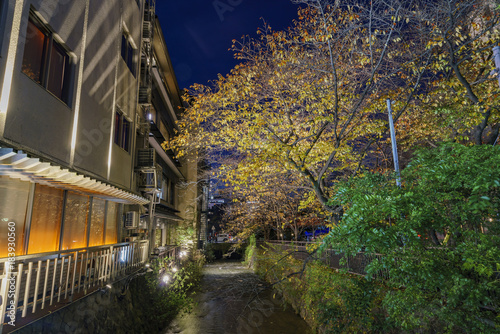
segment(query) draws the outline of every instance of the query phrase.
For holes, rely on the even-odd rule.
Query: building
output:
[[[181,161],[176,158],[172,150],[163,150],[162,144],[172,139],[175,135],[177,127],[176,123],[183,107],[181,95],[170,59],[159,20],[151,17],[151,25],[143,35],[147,41],[151,38],[151,43],[144,43],[142,52],[139,102],[142,107],[141,122],[146,125],[139,129],[137,136],[138,145],[137,154],[139,158],[137,164],[139,188],[143,193],[154,197],[154,210],[150,209],[141,216],[142,226],[146,225],[145,221],[151,221],[150,241],[152,249],[158,252],[170,245],[192,242],[195,236],[189,236],[185,228],[181,234],[177,227],[180,221],[193,232],[198,228],[201,212],[201,204],[199,198],[201,191],[198,179],[198,165],[196,157],[190,157]]]
[[[154,1],[138,0],[80,1],[58,0],[0,0],[0,275],[0,314],[8,314],[7,305],[15,304],[19,319],[31,313],[74,300],[117,278],[122,277],[145,264],[154,248],[176,244],[175,227],[181,222],[189,221],[196,228],[199,220],[198,205],[197,164],[177,160],[172,152],[165,152],[160,145],[174,135],[175,121],[182,105],[179,91],[159,24],[154,13]]]

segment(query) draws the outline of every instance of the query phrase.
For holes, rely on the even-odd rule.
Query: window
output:
[[[105,207],[105,201],[98,198],[94,197],[92,201],[92,208],[90,228],[89,239],[89,247],[98,246],[103,244],[104,229]]]
[[[24,254],[23,248],[24,238],[24,229],[30,184],[29,182],[16,180],[1,176],[0,179],[0,258],[8,257],[8,255],[13,249],[16,255],[20,255]]]
[[[106,244],[112,244],[117,243],[117,221],[119,205],[118,203],[108,201],[107,211],[106,218],[105,243]]]
[[[47,252],[51,252],[59,250],[60,232],[63,205],[64,191],[57,188],[36,184],[34,198],[31,224],[29,237],[28,254],[35,254]]]
[[[26,37],[22,66],[22,71],[29,77],[41,85],[62,101],[69,105],[70,69],[71,71],[70,57],[64,47],[54,39],[54,35],[37,19],[33,13],[30,13]]]
[[[130,121],[126,119],[126,118],[121,112],[117,111],[115,114],[114,135],[114,143],[129,153],[130,131]]]
[[[87,246],[87,225],[89,209],[89,197],[68,191],[67,194],[64,215],[62,250],[83,248]]]
[[[121,55],[127,66],[133,75],[136,76],[136,60],[135,62],[136,54],[136,49],[133,45],[133,44],[129,35],[124,33],[122,36],[121,51]]]
[[[175,186],[174,182],[170,181],[169,190],[170,190],[169,199],[169,203],[172,205],[176,204],[175,203]]]

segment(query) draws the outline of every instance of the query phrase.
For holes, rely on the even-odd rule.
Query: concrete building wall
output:
[[[26,0],[22,1],[1,1],[0,6],[0,26],[5,26],[0,43],[0,86],[6,81],[10,89],[2,89],[2,102],[9,106],[0,111],[0,139],[29,152],[55,161],[63,166],[76,169],[125,188],[132,189],[133,156],[135,141],[135,115],[137,108],[138,71],[140,52],[142,24],[142,13],[135,0],[88,0],[84,1],[54,0]],[[22,72],[23,59],[30,9],[53,34],[71,57],[69,99],[64,102],[52,94],[44,87]],[[116,109],[130,122],[128,151],[113,143],[113,131]],[[122,36],[123,32],[135,48],[134,57],[134,70],[129,69],[121,54]],[[18,43],[12,47],[8,42],[17,35]],[[13,55],[11,65],[7,64],[8,53]],[[7,80],[3,80],[4,71],[12,72],[7,74]]]
[[[4,134],[5,138],[19,144],[30,148],[35,151],[44,153],[60,161],[69,162],[69,156],[74,112],[71,107],[74,103],[74,93],[67,105],[51,94],[44,88],[35,82],[22,72],[23,53],[27,36],[27,26],[30,9],[34,10],[41,20],[60,37],[61,41],[73,55],[78,55],[82,47],[81,40],[85,7],[85,2],[53,1],[44,1],[41,7],[41,1],[24,1],[23,3],[17,43],[10,92],[10,96]],[[75,56],[70,59],[73,64],[72,70],[78,67],[80,61],[79,57]],[[14,16],[14,6],[8,6],[10,16]],[[74,91],[77,80],[72,80],[72,87]]]

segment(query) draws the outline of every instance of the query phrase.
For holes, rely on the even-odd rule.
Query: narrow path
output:
[[[291,334],[308,334],[312,332],[304,321],[289,308],[283,310],[280,299],[274,299],[272,291],[265,291],[257,294],[264,286],[263,282],[249,269],[244,266],[239,262],[218,262],[204,266],[204,275],[200,285],[200,290],[196,296],[197,305],[191,313],[176,318],[163,334]]]

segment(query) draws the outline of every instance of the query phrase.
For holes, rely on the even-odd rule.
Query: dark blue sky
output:
[[[207,84],[208,80],[215,80],[218,73],[226,75],[237,62],[234,58],[232,52],[227,50],[231,47],[232,39],[239,39],[244,35],[256,36],[256,29],[262,26],[261,16],[276,30],[281,30],[291,25],[296,16],[298,6],[288,0],[156,0],[156,13],[160,21],[180,88],[186,88],[195,83]]]

